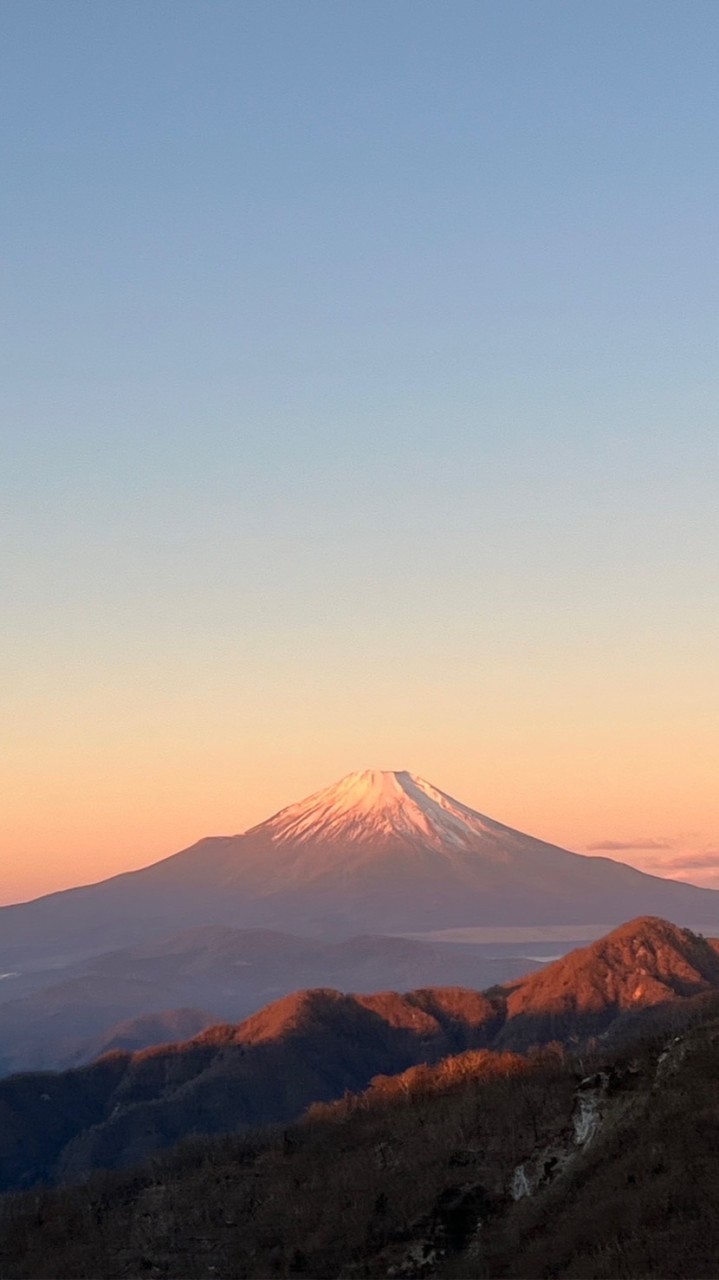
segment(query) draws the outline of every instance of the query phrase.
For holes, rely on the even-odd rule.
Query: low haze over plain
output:
[[[2,452],[2,786],[1,902],[142,865],[206,834],[239,830],[355,768],[410,769],[499,820],[574,849],[596,846],[645,868],[719,885],[719,805],[716,784],[718,594],[717,273],[717,4],[589,3],[237,0],[8,0],[0,13],[3,287]]]

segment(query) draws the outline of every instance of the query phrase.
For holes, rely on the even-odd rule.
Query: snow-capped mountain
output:
[[[350,844],[368,844],[379,850],[386,842],[399,840],[421,844],[443,851],[450,847],[470,847],[477,835],[485,834],[494,824],[411,773],[368,770],[349,774],[337,783],[281,811],[258,828],[267,830],[276,844],[291,842],[311,844],[345,841]]]
[[[522,877],[540,878],[548,873],[573,869],[579,857],[526,836],[473,810],[416,775],[403,771],[368,770],[349,774],[336,783],[285,809],[238,837],[232,838],[224,852],[218,848],[214,856],[218,868],[230,883],[257,877],[264,892],[282,893],[289,884],[319,887],[342,880],[344,897],[352,884],[354,894],[365,892],[364,876],[371,875],[373,882],[386,871],[385,891],[390,889],[390,880],[402,873],[394,887],[409,898],[428,880],[434,893],[441,894],[447,875],[488,891],[521,869]],[[349,897],[343,908],[352,911]]]
[[[65,959],[138,942],[185,927],[208,924],[271,928],[335,938],[360,933],[409,933],[477,925],[615,924],[635,915],[663,915],[682,925],[706,924],[719,931],[719,892],[649,876],[608,858],[580,856],[521,833],[482,815],[410,772],[368,771],[351,774],[241,834],[206,839],[143,870],[0,911],[0,963],[9,969],[36,962],[38,951]]]

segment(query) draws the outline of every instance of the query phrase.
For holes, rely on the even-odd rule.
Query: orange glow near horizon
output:
[[[666,848],[614,850],[610,855],[654,871],[685,857],[690,879],[713,885],[717,873],[710,857],[719,843],[719,802],[715,774],[715,729],[719,708],[714,651],[707,634],[667,627],[612,647],[611,629],[575,631],[566,647],[559,647],[545,607],[517,618],[509,631],[493,612],[477,630],[428,623],[422,645],[408,647],[405,621],[394,615],[356,632],[316,621],[307,633],[279,627],[242,662],[227,636],[169,630],[160,647],[126,653],[98,645],[23,653],[5,685],[4,817],[0,841],[0,900],[7,903],[116,874],[165,857],[207,835],[239,832],[357,768],[407,769],[498,821],[569,849],[585,851],[589,844],[666,844]]]
[[[367,730],[351,750],[338,741],[321,750],[304,744],[299,723],[293,744],[285,736],[285,753],[244,749],[217,731],[198,744],[147,736],[142,748],[130,751],[125,743],[99,744],[90,758],[76,741],[51,760],[15,760],[5,815],[0,901],[10,903],[139,868],[188,846],[205,835],[238,833],[358,767],[409,769],[486,815],[562,847],[627,861],[643,870],[718,887],[719,850],[711,838],[719,829],[719,818],[708,741],[684,737],[681,772],[676,767],[676,742],[660,736],[643,741],[639,730],[619,741],[612,725],[588,734],[555,722],[550,732],[536,723],[522,734],[494,727],[492,752],[477,746],[469,735],[459,757],[440,732],[410,725],[418,739],[417,750],[408,749],[409,732],[384,733],[382,750],[374,749]]]

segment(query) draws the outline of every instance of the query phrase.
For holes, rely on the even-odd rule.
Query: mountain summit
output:
[[[391,931],[440,928],[457,919],[457,907],[445,907],[448,894],[480,892],[485,895],[525,889],[544,893],[550,884],[570,876],[580,861],[586,870],[591,862],[514,830],[470,808],[422,778],[407,771],[383,771],[372,769],[348,774],[333,785],[291,805],[210,853],[217,872],[228,885],[241,884],[265,897],[285,894],[291,885],[295,893],[314,895],[325,922],[354,919],[356,928]],[[464,923],[477,923],[476,916],[460,911]],[[421,918],[414,908],[423,900]],[[409,907],[398,911],[392,900]]]
[[[684,925],[707,924],[719,930],[719,892],[647,875],[609,858],[581,856],[515,830],[477,812],[416,775],[405,771],[368,770],[348,775],[335,784],[285,808],[242,834],[208,838],[147,868],[19,906],[0,909],[0,966],[12,971],[51,957],[53,963],[139,942],[189,927],[212,924],[275,929],[338,938],[359,934],[418,933],[477,925],[614,925],[630,916],[661,915]]]
[[[401,841],[445,851],[449,848],[472,848],[478,836],[485,836],[496,824],[455,800],[420,777],[406,771],[382,771],[371,769],[348,774],[337,783],[314,794],[302,802],[289,806],[253,830],[269,832],[274,843],[321,844],[342,841],[378,845],[393,841]]]
[[[588,1033],[603,1031],[610,1021],[623,1013],[665,1005],[669,1002],[719,989],[719,940],[706,938],[662,919],[644,917],[626,922],[605,937],[566,956],[523,979],[505,986],[507,1022],[501,1038],[502,1045],[525,1047],[535,1036],[538,1041],[549,1039],[571,1021],[578,1030],[583,1020]]]

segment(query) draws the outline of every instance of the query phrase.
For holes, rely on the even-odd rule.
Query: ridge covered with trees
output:
[[[309,1106],[366,1090],[375,1076],[393,1076],[473,1049],[517,1054],[555,1041],[579,1047],[602,1035],[604,1045],[665,1024],[668,1011],[719,989],[719,952],[713,942],[663,921],[643,917],[517,983],[482,993],[453,987],[355,997],[324,989],[298,993],[272,1004],[240,1024],[212,1027],[189,1042],[136,1053],[115,1052],[78,1071],[13,1076],[0,1082],[0,1190],[79,1179],[96,1169],[130,1167],[193,1134],[218,1135],[296,1121]]]

